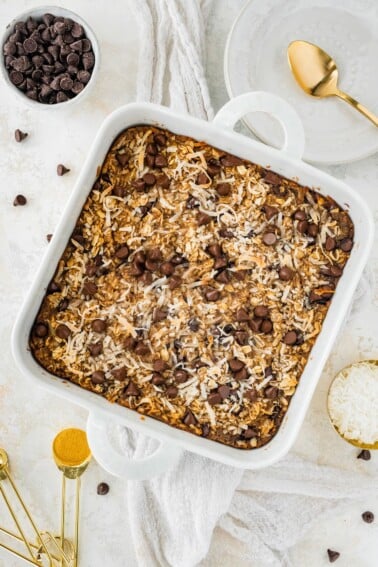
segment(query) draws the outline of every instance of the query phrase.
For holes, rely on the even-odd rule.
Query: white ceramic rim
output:
[[[177,446],[224,463],[244,468],[260,468],[271,464],[280,458],[289,450],[299,431],[320,375],[343,321],[366,262],[373,242],[374,226],[370,211],[360,196],[344,183],[282,151],[269,147],[231,130],[232,117],[240,113],[241,102],[237,97],[227,104],[213,124],[185,115],[177,114],[167,108],[147,103],[137,103],[126,105],[113,112],[103,123],[97,134],[66,207],[17,319],[12,333],[12,350],[17,364],[23,373],[35,383],[50,391],[86,408],[97,417],[121,424],[170,444],[173,454],[177,453]],[[355,226],[355,244],[323,325],[322,330],[312,350],[307,364],[283,421],[275,437],[266,445],[257,449],[244,451],[209,440],[178,429],[108,401],[104,398],[54,376],[42,369],[33,358],[28,347],[28,335],[46,288],[53,274],[87,196],[96,177],[97,168],[102,162],[114,138],[123,130],[137,124],[151,124],[203,140],[223,150],[256,162],[265,167],[269,167],[287,177],[296,178],[305,185],[315,187],[323,194],[329,195],[348,207]],[[96,447],[101,453],[101,446],[106,442],[103,436]],[[260,103],[265,93],[257,93]],[[247,102],[248,92],[244,97],[243,106]]]
[[[2,35],[1,42],[0,71],[5,82],[15,95],[25,104],[31,108],[39,110],[54,109],[65,109],[82,100],[88,95],[93,88],[98,75],[100,64],[100,50],[97,38],[91,26],[80,16],[71,10],[57,6],[48,5],[35,7],[25,11],[16,16],[12,20],[5,28]],[[90,79],[81,92],[73,98],[61,103],[49,104],[44,103],[30,99],[11,82],[7,71],[5,67],[3,51],[3,46],[10,34],[16,22],[20,21],[24,21],[29,17],[41,18],[44,13],[50,13],[55,16],[67,17],[72,19],[84,27],[86,36],[91,42],[95,60]]]
[[[232,99],[240,95],[234,93],[231,83],[229,69],[229,61],[230,45],[236,28],[240,20],[247,11],[249,7],[256,0],[248,0],[236,17],[232,25],[227,37],[224,53],[223,68],[225,84],[228,96]],[[376,147],[363,151],[352,159],[340,159],[336,160],[332,159],[304,159],[308,163],[314,164],[333,165],[351,163],[370,157],[378,152],[378,140]],[[270,146],[271,141],[266,138],[262,132],[258,132],[248,120],[249,119],[243,119],[242,121],[246,128],[258,139]],[[250,89],[254,89],[252,85]]]

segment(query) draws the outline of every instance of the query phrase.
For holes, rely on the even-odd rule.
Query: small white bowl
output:
[[[1,44],[0,67],[1,73],[6,83],[13,93],[27,105],[32,108],[37,109],[45,109],[66,108],[71,105],[80,101],[91,91],[97,77],[100,63],[100,53],[98,41],[91,27],[77,14],[67,9],[56,6],[41,6],[23,12],[13,19],[6,27],[2,35]],[[40,20],[45,13],[49,13],[57,17],[64,17],[72,19],[81,25],[84,29],[86,36],[91,42],[93,51],[95,58],[95,63],[91,73],[91,78],[80,93],[67,101],[53,104],[43,103],[29,98],[11,82],[4,62],[3,47],[9,36],[13,33],[14,25],[19,21],[25,21],[30,17]]]

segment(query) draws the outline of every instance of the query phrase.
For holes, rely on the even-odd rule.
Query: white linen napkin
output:
[[[138,564],[142,567],[191,567],[199,564],[217,567],[232,564],[223,562],[223,545],[206,560],[214,529],[218,525],[218,538],[228,534],[233,545],[240,543],[242,564],[262,567],[290,565],[286,550],[296,542],[319,515],[352,498],[367,496],[375,488],[373,479],[365,474],[323,466],[291,454],[278,463],[264,470],[245,472],[186,452],[175,467],[164,475],[148,481],[129,481],[127,487],[127,503],[131,531]],[[213,115],[203,67],[205,24],[211,2],[206,0],[134,0],[134,10],[139,22],[142,46],[140,55],[137,100],[165,103],[176,109],[206,119],[211,119]],[[139,458],[153,451],[156,446],[156,441],[119,427],[120,445],[126,454]],[[368,301],[368,296],[364,291],[363,299]]]

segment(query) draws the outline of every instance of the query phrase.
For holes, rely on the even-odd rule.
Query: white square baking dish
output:
[[[93,143],[71,196],[20,312],[13,331],[12,346],[15,359],[22,372],[36,384],[85,408],[90,412],[88,423],[88,438],[95,457],[109,472],[132,479],[147,478],[160,473],[174,464],[183,448],[221,462],[243,468],[258,468],[266,466],[281,458],[291,447],[299,431],[322,370],[345,317],[355,289],[368,258],[373,240],[374,225],[370,212],[360,196],[344,183],[303,162],[304,136],[301,124],[294,110],[279,98],[268,93],[259,92],[242,95],[226,104],[211,123],[185,115],[180,115],[166,108],[147,103],[136,103],[119,108],[104,121]],[[262,448],[243,450],[221,444],[178,429],[108,401],[102,397],[51,375],[34,360],[28,345],[29,334],[45,292],[76,223],[78,217],[112,142],[123,129],[140,124],[150,124],[204,141],[216,147],[271,169],[288,178],[294,178],[300,183],[331,197],[348,210],[355,227],[354,247],[338,286],[327,315],[284,419],[275,437]],[[141,461],[131,461],[119,455],[108,442],[106,428],[113,421],[161,440],[160,448],[151,456]],[[278,119],[284,129],[286,141],[283,150],[274,149],[234,132],[232,127],[244,114],[254,111],[267,112]]]

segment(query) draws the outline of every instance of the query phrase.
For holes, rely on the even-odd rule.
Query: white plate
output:
[[[293,40],[302,39],[319,45],[335,59],[339,69],[340,88],[358,100],[378,115],[378,0],[251,0],[243,9],[234,23],[228,38],[225,53],[224,67],[226,86],[230,97],[254,90],[263,90],[278,94],[289,102],[297,111],[304,125],[306,136],[305,160],[320,163],[341,163],[361,159],[378,151],[378,128],[344,102],[334,97],[327,99],[318,99],[306,95],[295,82],[287,63],[287,46]],[[279,125],[272,118],[262,114],[254,114],[245,118],[246,125],[263,141],[278,148],[282,145],[283,135]]]

